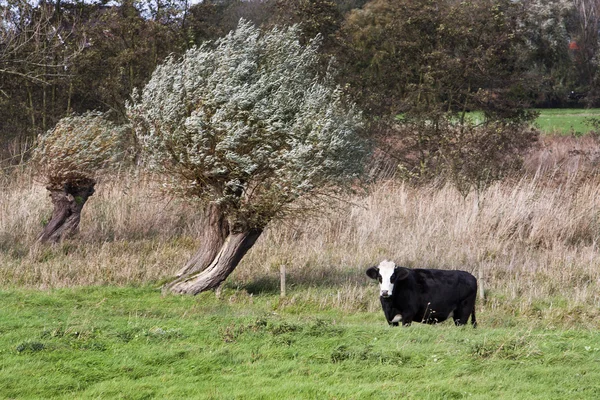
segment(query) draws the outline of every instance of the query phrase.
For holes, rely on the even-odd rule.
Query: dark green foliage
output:
[[[83,113],[89,110],[112,111],[114,116],[122,119],[124,106],[133,88],[146,82],[155,66],[167,55],[181,50],[181,32],[171,29],[178,23],[172,19],[164,19],[164,13],[145,19],[132,2],[125,1],[120,5],[106,6],[98,3],[42,2],[38,5],[32,5],[22,0],[14,0],[6,7],[0,4],[0,14],[14,23],[2,26],[0,33],[0,160],[12,155],[19,162],[23,157],[19,153],[30,146],[33,138],[54,126],[58,120],[72,112]]]
[[[72,90],[71,108],[78,113],[94,109],[114,111],[120,118],[124,118],[125,102],[130,99],[132,90],[146,83],[155,67],[168,55],[173,52],[177,53],[181,51],[182,40],[179,33],[172,29],[175,22],[144,18],[139,9],[129,2],[124,2],[120,7],[97,7],[92,9],[77,34],[86,39],[86,47],[77,58],[72,67]]]
[[[342,22],[342,14],[337,4],[331,0],[294,0],[290,1],[282,0],[276,0],[276,13],[271,23],[282,25],[301,24],[302,34],[302,39],[307,42],[316,36],[321,35],[324,40],[324,51],[329,51],[334,44],[332,38],[339,28]]]
[[[448,113],[459,114],[467,110],[481,110],[490,118],[517,118],[521,112],[528,89],[524,73],[527,67],[522,62],[519,50],[524,44],[524,40],[519,34],[518,5],[506,0],[490,0],[474,2],[434,1],[429,0],[409,1],[372,0],[363,9],[350,12],[339,33],[341,48],[340,57],[345,70],[341,77],[366,111],[373,115],[384,116],[409,112],[413,114]]]
[[[401,177],[421,181],[441,178],[453,182],[464,195],[474,189],[480,191],[492,182],[503,177],[520,166],[520,157],[536,139],[536,133],[525,128],[536,115],[527,109],[531,89],[527,77],[527,65],[523,57],[527,44],[520,30],[520,4],[506,0],[490,0],[475,2],[433,1],[429,0],[399,1],[374,0],[348,15],[339,33],[341,63],[345,69],[340,77],[351,95],[373,118],[371,132],[388,161],[398,166]],[[474,109],[482,114],[482,121],[471,121],[466,114]]]

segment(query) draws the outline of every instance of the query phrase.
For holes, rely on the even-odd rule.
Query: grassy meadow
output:
[[[511,327],[456,328],[447,324],[393,329],[383,325],[379,314],[363,311],[342,311],[335,307],[323,307],[316,303],[296,302],[270,294],[252,296],[241,290],[224,289],[218,299],[212,292],[193,297],[161,296],[150,287],[95,287],[47,291],[11,290],[2,292],[3,306],[0,336],[0,397],[24,399],[151,399],[364,399],[395,398],[420,399],[473,398],[531,399],[598,398],[600,392],[600,332],[578,328],[534,328],[526,323]]]
[[[591,130],[590,126],[586,120],[590,118],[600,118],[600,109],[539,109],[540,116],[536,119],[535,124],[541,131],[549,133],[571,134],[580,135],[587,133]]]
[[[591,118],[600,119],[600,109],[536,109],[539,114],[533,125],[541,131],[547,134],[571,134],[579,136],[587,133],[592,130],[588,120]],[[477,123],[483,121],[483,114],[479,112],[476,111],[468,113],[470,119]]]
[[[159,288],[196,251],[203,220],[193,204],[160,195],[156,184],[146,175],[127,172],[102,180],[83,210],[79,236],[55,246],[37,246],[36,239],[52,210],[45,188],[25,169],[0,176],[0,399],[95,398],[305,399],[422,398],[593,399],[600,397],[600,179],[597,174],[600,144],[594,136],[567,136],[546,136],[527,158],[522,175],[494,184],[482,193],[464,198],[450,185],[409,186],[396,181],[380,182],[368,188],[368,195],[334,201],[323,216],[272,223],[221,289],[194,297],[162,295]],[[478,328],[413,324],[410,328],[388,328],[380,309],[376,286],[363,272],[386,257],[406,266],[468,270],[478,278],[485,297],[477,302]],[[287,272],[287,296],[279,297],[279,270],[283,264]]]

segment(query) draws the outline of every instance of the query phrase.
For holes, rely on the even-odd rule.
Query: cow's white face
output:
[[[385,298],[391,296],[393,292],[394,284],[392,277],[395,271],[396,266],[394,262],[389,261],[385,260],[380,263],[378,267],[380,278],[380,296]]]
[[[394,262],[385,260],[377,266],[367,269],[366,274],[371,278],[380,282],[380,297],[387,298],[392,295],[396,281],[407,279],[410,273],[407,268],[396,266]]]

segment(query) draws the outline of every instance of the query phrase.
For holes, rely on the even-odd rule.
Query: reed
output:
[[[290,220],[272,223],[226,283],[226,288],[245,290],[250,293],[278,292],[280,266],[285,264],[289,292],[283,301],[290,304],[306,302],[322,307],[374,310],[378,308],[375,287],[363,274],[366,268],[386,258],[410,267],[464,269],[479,277],[487,297],[486,307],[511,315],[531,314],[536,317],[577,321],[596,316],[600,305],[600,182],[594,170],[597,141],[583,138],[548,142],[530,155],[522,175],[496,183],[478,196],[472,194],[464,198],[450,185],[411,186],[398,181],[383,181],[369,187],[367,196],[332,202],[330,210],[321,217]],[[155,183],[145,175],[125,171],[100,183],[83,211],[79,235],[55,246],[35,246],[36,238],[50,215],[51,205],[44,188],[25,170],[0,177],[0,286],[44,288],[91,285],[157,284],[173,275],[201,244],[197,241],[203,220],[194,204],[161,195]],[[553,313],[556,307],[567,308],[569,313]],[[573,157],[580,157],[575,168]]]

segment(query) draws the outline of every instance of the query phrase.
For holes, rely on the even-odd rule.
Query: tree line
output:
[[[236,27],[240,17],[264,28],[300,23],[303,41],[322,34],[323,69],[327,68],[329,57],[335,57],[339,73],[337,79],[364,111],[372,115],[386,116],[434,107],[440,111],[481,110],[499,117],[513,117],[527,107],[597,106],[600,101],[598,66],[598,4],[592,0],[522,0],[446,1],[328,0],[208,0],[193,3],[188,0],[109,1],[55,0],[32,2],[25,0],[4,0],[0,5],[0,137],[3,159],[20,154],[37,135],[53,127],[63,116],[93,110],[113,113],[115,120],[124,120],[126,104],[134,88],[140,88],[148,81],[153,70],[170,54],[180,55],[190,48],[221,37]]]

